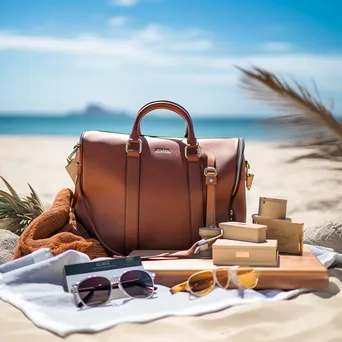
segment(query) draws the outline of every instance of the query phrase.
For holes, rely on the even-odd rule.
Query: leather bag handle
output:
[[[132,133],[131,131],[130,138],[133,140],[138,140],[141,134],[140,125],[142,118],[150,112],[154,110],[162,109],[169,110],[174,112],[183,118],[186,122],[187,128],[185,136],[187,139],[188,145],[193,145],[191,146],[197,145],[197,140],[195,136],[192,119],[190,115],[186,109],[177,103],[165,100],[159,100],[157,101],[153,101],[148,103],[139,110],[137,115],[133,124]]]

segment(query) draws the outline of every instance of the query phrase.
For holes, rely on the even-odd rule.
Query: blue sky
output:
[[[257,114],[273,112],[270,108],[246,98],[238,86],[239,74],[233,65],[247,67],[254,64],[289,78],[293,77],[308,86],[312,78],[316,81],[322,97],[329,103],[330,99],[334,100],[334,113],[342,113],[342,1],[336,0],[315,1],[281,0],[112,0],[0,0],[0,111],[14,111],[59,113],[82,108],[91,102],[100,103],[107,107],[135,112],[145,103],[155,99],[169,99],[180,103],[194,115],[209,114]]]

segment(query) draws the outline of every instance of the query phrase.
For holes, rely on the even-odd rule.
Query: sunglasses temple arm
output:
[[[174,293],[180,292],[186,290],[187,284],[187,282],[182,282],[184,283],[181,283],[172,287],[170,290],[171,294],[176,294]]]
[[[229,278],[232,283],[239,289],[243,288],[242,284],[240,282],[236,273],[235,272],[235,268],[233,268],[228,270],[229,274]]]
[[[77,308],[82,308],[83,306],[83,305],[82,301],[81,301],[79,296],[77,292],[73,292],[73,297],[74,303]]]

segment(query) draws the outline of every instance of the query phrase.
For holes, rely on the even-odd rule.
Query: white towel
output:
[[[199,315],[224,309],[232,306],[265,301],[273,302],[288,299],[306,291],[302,289],[288,291],[274,290],[245,290],[242,299],[237,290],[225,290],[216,288],[206,296],[194,299],[186,293],[178,293],[172,296],[167,287],[158,285],[158,291],[154,299],[143,300],[139,299],[132,300],[116,306],[113,302],[103,307],[87,309],[79,309],[74,306],[72,295],[63,291],[63,266],[67,264],[86,262],[90,261],[87,255],[74,251],[69,251],[54,257],[48,249],[42,249],[24,257],[0,266],[0,298],[10,303],[19,309],[37,326],[52,332],[63,337],[72,333],[85,332],[96,332],[126,322],[146,322],[167,316]],[[335,253],[330,249],[313,246],[309,246],[325,266],[329,267],[342,263],[342,255]]]

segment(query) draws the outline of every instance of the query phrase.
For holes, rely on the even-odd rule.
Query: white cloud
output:
[[[255,112],[254,103],[237,96],[237,85],[239,74],[234,65],[245,67],[256,65],[286,76],[293,77],[302,83],[308,83],[313,77],[323,95],[329,93],[342,94],[342,54],[295,53],[290,51],[280,51],[276,55],[264,50],[242,56],[233,54],[219,54],[213,41],[207,37],[206,33],[196,29],[174,30],[154,23],[138,30],[122,29],[111,37],[79,36],[73,38],[25,35],[12,32],[0,32],[0,50],[16,50],[22,52],[28,51],[60,55],[59,61],[75,73],[73,89],[79,89],[78,101],[95,98],[111,105],[112,93],[116,94],[115,105],[123,107],[128,104],[130,111],[135,109],[152,98],[167,98],[178,101],[196,112],[226,112]],[[78,105],[70,94],[64,94],[65,107]],[[91,78],[92,87],[86,89],[86,78]],[[41,82],[45,83],[47,78],[42,75]],[[38,98],[31,103],[43,103]],[[77,79],[83,79],[82,85],[77,83]],[[65,82],[62,75],[58,84]],[[107,87],[108,91],[104,94],[103,89]]]
[[[294,45],[290,43],[286,42],[267,42],[263,44],[262,43],[261,48],[262,50],[272,52],[286,52],[294,49]]]
[[[200,51],[211,50],[213,46],[213,44],[211,41],[202,39],[204,40],[196,40],[192,42],[190,42],[192,41],[175,43],[170,46],[170,49],[176,51]]]
[[[136,5],[138,2],[138,0],[112,0],[109,2],[113,5],[117,6],[128,7]]]
[[[158,42],[162,41],[165,37],[166,33],[163,27],[159,25],[155,24],[151,24],[136,32],[135,38],[139,39],[138,40],[154,42]]]
[[[202,73],[198,74],[194,73],[170,73],[160,74],[160,76],[171,81],[180,82],[188,84],[199,84],[206,85],[223,86],[232,85],[236,83],[236,76],[231,72],[227,71],[219,74],[215,73]]]
[[[123,65],[149,66],[157,70],[165,67],[180,70],[186,69],[187,73],[196,73],[201,74],[210,72],[227,71],[234,72],[234,65],[246,66],[255,65],[296,77],[312,78],[325,80],[330,80],[330,86],[327,81],[326,87],[342,89],[342,83],[336,81],[342,79],[342,55],[336,54],[291,53],[273,54],[263,53],[240,56],[228,55],[219,57],[213,49],[213,43],[204,37],[201,33],[190,30],[186,31],[175,31],[156,25],[150,25],[140,30],[130,31],[122,36],[116,36],[112,39],[99,37],[83,36],[68,38],[20,35],[9,32],[0,34],[0,50],[10,50],[51,52],[75,55],[80,58],[90,56],[86,65],[91,66],[90,59],[99,56],[105,65],[115,65],[119,63]],[[94,62],[95,66],[100,63]]]
[[[128,17],[122,16],[114,16],[116,17],[112,17],[108,20],[108,24],[111,26],[120,27],[120,26],[124,26],[128,21]]]
[[[16,35],[12,33],[0,34],[0,50],[10,50],[51,52],[74,55],[79,66],[83,66],[106,69],[111,69],[119,67],[126,68],[128,73],[134,66],[138,71],[148,67],[153,72],[178,74],[189,80],[191,76],[199,82],[215,83],[220,84],[234,81],[231,77],[226,78],[228,73],[237,75],[234,65],[245,67],[255,65],[266,68],[272,71],[293,77],[301,81],[309,82],[313,78],[320,87],[327,91],[342,91],[342,55],[302,53],[286,53],[273,55],[265,53],[242,56],[230,55],[218,57],[212,49],[212,43],[204,39],[188,39],[186,31],[183,35],[179,32],[172,33],[163,31],[160,27],[152,26],[143,30],[132,33],[129,37],[108,39],[97,37],[58,38],[54,37]],[[224,76],[217,76],[217,72],[222,72]]]
[[[133,41],[129,41],[122,39],[106,39],[95,37],[60,38],[51,37],[15,35],[5,34],[0,34],[0,50],[27,50],[64,53],[72,54],[101,56],[101,55],[124,58],[125,60],[139,62],[145,64],[163,65],[170,63],[170,58],[166,55],[154,52],[141,46],[137,43]]]
[[[176,63],[182,52],[198,52],[208,50],[212,47],[212,43],[203,37],[200,31],[192,29],[181,31],[173,30],[156,24],[152,24],[138,30],[125,30],[120,33],[116,32],[113,38],[106,38],[95,36],[80,36],[72,38],[21,35],[10,32],[0,32],[0,50],[27,50],[53,52],[85,55],[121,57],[127,62],[132,61],[138,63],[156,65],[172,65]],[[115,17],[115,24],[123,23],[122,17]]]
[[[129,33],[131,38],[142,43],[162,43],[169,46],[172,45],[171,48],[177,50],[182,50],[183,47],[186,51],[190,49],[186,44],[191,44],[188,46],[196,46],[195,51],[199,50],[200,45],[204,46],[205,51],[213,43],[209,41],[205,38],[204,33],[197,29],[176,30],[154,23],[152,23],[138,30],[132,31]]]

